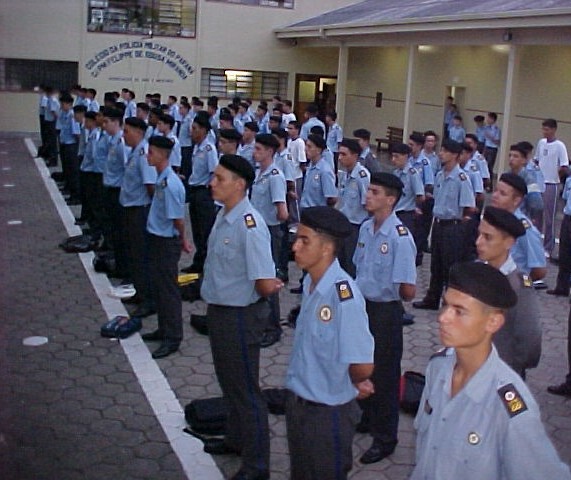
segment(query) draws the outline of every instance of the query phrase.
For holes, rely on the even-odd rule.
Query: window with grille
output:
[[[93,32],[120,33],[126,34],[162,36],[194,37],[196,32],[196,18],[197,0],[88,0],[88,9],[87,30]]]
[[[32,91],[36,86],[41,85],[49,86],[61,90],[67,90],[72,86],[78,83],[78,62],[73,62],[38,60],[16,59],[6,59],[0,58],[0,90],[7,91]]]
[[[227,3],[242,4],[246,5],[261,6],[273,7],[293,9],[294,7],[294,0],[208,0],[211,1],[215,1]]]
[[[201,96],[206,97],[215,95],[221,98],[231,98],[235,96],[265,99],[270,98],[275,95],[286,97],[287,95],[288,73],[279,72],[249,71],[225,69],[208,69],[202,69],[201,80]]]

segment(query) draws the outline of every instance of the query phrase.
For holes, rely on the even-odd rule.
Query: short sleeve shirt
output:
[[[370,181],[370,172],[358,162],[350,173],[340,170],[338,174],[339,182],[339,200],[337,208],[347,217],[352,224],[359,225],[368,217],[368,213],[364,208],[366,201],[366,196]]]
[[[124,173],[125,172],[126,154],[126,149],[122,135],[122,130],[109,139],[109,147],[107,160],[103,174],[103,182],[105,186],[112,187],[121,187]]]
[[[523,214],[522,210],[518,209],[513,213],[522,223],[525,229],[525,234],[517,239],[510,251],[513,258],[518,268],[522,273],[529,274],[532,268],[543,268],[547,265],[540,232],[533,224],[529,218]]]
[[[327,205],[327,198],[333,198],[337,197],[337,189],[335,185],[335,177],[333,172],[330,167],[321,159],[314,164],[311,162],[306,171],[305,181],[300,203],[300,207],[303,208],[314,206],[323,206]]]
[[[147,231],[157,236],[171,238],[176,237],[180,234],[174,225],[174,220],[180,219],[184,219],[185,211],[185,189],[178,175],[169,166],[158,175],[152,202],[147,221]]]
[[[461,171],[458,164],[447,174],[444,170],[440,170],[436,176],[434,188],[434,196],[435,202],[433,212],[434,217],[442,220],[451,219],[461,219],[463,215],[463,209],[469,207],[475,207],[475,199],[473,189],[470,181],[465,173]]]
[[[143,140],[140,144],[135,147],[130,153],[128,157],[123,178],[119,200],[122,206],[126,207],[143,206],[151,204],[151,198],[148,193],[146,185],[154,185],[157,180],[157,172],[155,167],[149,165],[147,160],[148,148],[147,140]]]
[[[404,186],[402,194],[395,208],[395,212],[404,211],[412,211],[416,209],[416,197],[424,195],[425,191],[421,176],[415,168],[409,165],[402,169],[395,169],[392,173],[402,181]]]
[[[277,167],[274,162],[262,172],[260,168],[251,189],[251,201],[252,205],[262,216],[266,224],[269,226],[279,225],[281,223],[277,218],[276,203],[286,203],[286,181],[284,175]]]
[[[207,137],[201,143],[194,146],[192,161],[192,173],[189,179],[189,185],[194,186],[206,186],[210,183],[211,175],[218,164],[218,155],[216,149]]]

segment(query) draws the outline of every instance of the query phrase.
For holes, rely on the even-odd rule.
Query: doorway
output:
[[[324,122],[326,112],[330,111],[335,109],[337,77],[326,76],[310,74],[296,74],[296,81],[294,108],[294,112],[299,120],[303,122],[303,115],[307,106],[312,103],[317,104],[319,111],[319,118]]]
[[[455,106],[457,107],[457,114],[463,117],[464,128],[468,131],[467,124],[466,125],[467,119],[464,114],[466,91],[466,87],[453,85],[448,85],[445,89],[445,98],[449,97],[453,97]],[[444,107],[443,108],[443,118],[444,116]],[[444,139],[444,131],[442,137]]]

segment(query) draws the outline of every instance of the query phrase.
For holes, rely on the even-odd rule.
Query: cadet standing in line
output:
[[[509,366],[525,380],[526,369],[537,367],[541,354],[541,346],[542,332],[540,316],[539,300],[530,278],[518,270],[517,266],[510,254],[510,250],[516,239],[525,234],[525,229],[519,220],[508,211],[491,206],[487,206],[479,226],[479,234],[476,244],[479,259],[499,270],[509,279],[511,285],[517,296],[517,304],[505,312],[505,322],[502,328],[493,336],[493,341],[500,356]]]
[[[494,190],[492,197],[491,205],[507,210],[512,213],[519,219],[526,230],[525,235],[517,239],[515,245],[512,247],[511,254],[516,264],[522,273],[529,275],[533,281],[542,280],[545,276],[547,272],[546,264],[540,232],[533,224],[530,219],[523,214],[519,208],[527,192],[527,188],[525,180],[517,174],[511,173],[503,173],[499,179]]]
[[[442,168],[438,173],[435,181],[434,192],[435,203],[433,211],[434,219],[432,234],[431,276],[429,288],[422,301],[414,302],[413,307],[423,309],[438,310],[443,288],[447,284],[450,267],[456,262],[468,260],[470,253],[474,249],[468,244],[467,226],[475,209],[475,198],[471,184],[466,174],[462,172],[458,164],[459,156],[462,150],[462,145],[447,138],[442,143],[440,154]]]
[[[191,246],[185,235],[184,215],[185,193],[184,187],[178,176],[169,165],[169,157],[174,144],[169,138],[154,136],[149,139],[148,164],[155,167],[158,175],[152,202],[148,216],[146,229],[148,233],[151,283],[158,316],[158,329],[141,337],[146,341],[160,341],[160,346],[151,354],[154,359],[163,358],[177,351],[183,338],[182,313],[182,304],[179,287],[177,282],[178,262],[182,251],[191,253]]]
[[[228,432],[223,440],[213,439],[205,442],[204,451],[213,454],[226,454],[241,453],[242,464],[240,470],[231,479],[236,480],[264,480],[269,478],[269,433],[267,404],[261,393],[259,382],[260,343],[267,323],[269,308],[265,297],[278,293],[284,283],[275,277],[275,268],[272,260],[270,235],[262,216],[253,208],[248,199],[247,192],[255,177],[254,169],[245,158],[235,155],[223,155],[215,171],[211,184],[213,198],[223,204],[209,238],[208,251],[201,290],[201,296],[208,305],[207,312],[209,336],[216,374],[223,393],[229,404]]]
[[[371,379],[376,388],[374,394],[362,402],[363,414],[359,430],[370,432],[373,438],[372,445],[359,460],[365,464],[376,463],[394,452],[398,438],[400,365],[403,351],[403,319],[404,309],[401,301],[412,301],[416,292],[416,268],[415,264],[416,250],[412,236],[395,214],[394,209],[403,190],[403,182],[393,174],[378,172],[372,174],[366,202],[367,211],[373,215],[361,227],[354,260],[357,270],[356,282],[365,299],[370,331],[375,339],[374,360],[375,368]]]
[[[215,147],[209,140],[210,123],[206,115],[198,113],[194,119],[191,129],[191,135],[194,146],[192,161],[192,172],[188,181],[189,187],[189,210],[191,226],[195,251],[192,264],[181,271],[189,273],[202,273],[207,252],[207,244],[209,235],[216,216],[216,208],[209,187],[209,183],[218,162],[218,155]]]
[[[505,311],[515,305],[517,298],[505,276],[493,267],[483,263],[473,262],[453,265],[450,273],[448,287],[444,295],[445,306],[439,316],[440,340],[446,348],[431,358],[426,371],[426,382],[417,416],[414,424],[417,431],[416,465],[410,480],[481,480],[517,479],[522,480],[552,479],[567,480],[571,478],[568,467],[561,462],[542,425],[538,406],[522,379],[501,360],[492,342],[492,336],[503,326]]]
[[[65,182],[65,188],[69,193],[68,205],[79,205],[81,202],[80,196],[79,173],[78,146],[80,133],[81,133],[79,123],[75,121],[72,105],[74,101],[72,95],[64,93],[60,96],[61,110],[57,119],[56,128],[59,132],[60,155],[63,175]]]
[[[368,169],[370,173],[381,171],[381,166],[379,161],[376,157],[372,152],[370,147],[370,143],[371,133],[368,129],[360,128],[353,131],[353,136],[356,137],[362,150],[360,156],[360,162],[364,167]]]
[[[361,149],[356,139],[343,139],[339,144],[339,164],[341,168],[338,173],[339,197],[337,207],[348,219],[351,225],[351,233],[345,240],[338,256],[340,265],[354,279],[357,271],[353,262],[353,256],[358,239],[360,225],[369,217],[365,207],[367,191],[370,183],[370,172],[358,162]]]
[[[147,126],[145,122],[135,117],[127,117],[125,121],[123,134],[126,145],[132,149],[127,157],[119,198],[120,203],[124,210],[124,224],[127,259],[129,263],[128,269],[131,274],[136,291],[136,297],[129,303],[140,303],[139,307],[131,314],[134,316],[145,317],[155,313],[150,281],[148,241],[146,233],[146,228],[149,210],[157,179],[157,171],[154,166],[149,165],[147,158],[149,146],[144,137]]]
[[[343,131],[341,127],[337,122],[337,113],[334,111],[332,111],[327,113],[325,118],[327,127],[327,137],[326,141],[328,149],[333,153],[334,159],[334,171],[336,172],[338,167],[338,163],[339,149],[340,144],[343,140]]]
[[[293,249],[297,265],[308,272],[303,284],[303,299],[296,326],[294,342],[286,378],[286,386],[289,390],[286,406],[286,420],[290,460],[290,477],[295,480],[345,480],[352,466],[352,443],[358,416],[356,398],[364,398],[373,392],[374,386],[368,379],[372,373],[374,342],[368,327],[364,300],[355,282],[340,266],[335,256],[343,239],[350,233],[351,227],[346,217],[340,211],[324,206],[305,208],[301,213],[301,219]]]
[[[251,191],[251,204],[261,214],[270,232],[272,253],[272,258],[276,267],[276,276],[278,276],[277,266],[283,249],[284,231],[282,224],[286,222],[288,217],[286,202],[286,181],[283,173],[274,162],[274,155],[279,145],[278,140],[271,134],[257,134],[254,149],[254,159],[259,167]],[[267,347],[279,341],[282,331],[280,323],[280,309],[279,294],[275,294],[269,297],[270,310],[269,323],[264,333],[264,337],[261,343],[261,347]]]
[[[326,146],[325,140],[319,135],[310,134],[306,142],[306,154],[309,164],[306,168],[304,185],[299,206],[301,209],[313,206],[334,206],[337,200],[338,193],[335,184],[335,177],[334,173],[326,162],[322,158],[322,152]]]

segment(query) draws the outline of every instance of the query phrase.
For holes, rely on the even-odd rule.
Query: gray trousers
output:
[[[355,400],[345,404],[336,406],[329,406],[305,401],[289,391],[286,407],[286,421],[290,459],[290,480],[345,480],[353,462],[352,445],[356,425],[359,414],[359,409]]]
[[[214,305],[208,305],[207,313],[209,336],[216,375],[224,396],[229,404],[229,412],[225,442],[228,446],[241,450],[242,470],[249,473],[269,470],[269,454],[270,446],[267,404],[262,395],[259,385],[260,343],[267,322],[269,307],[265,300],[245,307],[234,307]]]
[[[545,183],[545,192],[543,193],[544,209],[543,219],[544,223],[543,227],[544,239],[544,248],[550,255],[555,245],[555,219],[557,200],[558,184],[551,184]]]
[[[128,269],[131,274],[137,294],[144,303],[151,305],[151,290],[149,264],[148,249],[149,240],[147,235],[146,228],[149,206],[136,206],[132,207],[123,207],[126,237],[126,248],[128,263]]]

